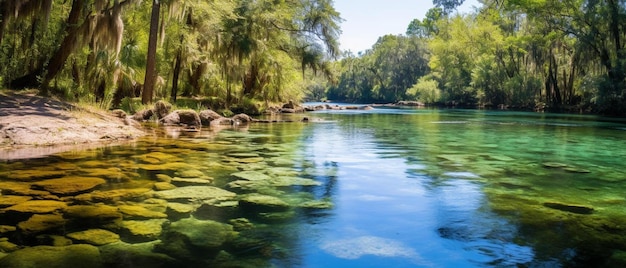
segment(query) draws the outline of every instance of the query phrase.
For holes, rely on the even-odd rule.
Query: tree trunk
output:
[[[174,104],[176,102],[178,91],[178,83],[181,66],[182,54],[181,56],[182,52],[180,49],[177,54],[175,59],[175,63],[173,71],[172,85],[171,94],[171,100]]]
[[[74,0],[72,6],[70,13],[68,17],[66,29],[65,28],[66,35],[57,51],[55,53],[50,60],[47,67],[47,72],[41,86],[41,93],[45,95],[48,93],[48,84],[58,73],[64,65],[67,59],[74,49],[77,43],[77,39],[80,27],[77,27],[84,4],[84,0]]]
[[[145,78],[143,91],[142,94],[142,104],[148,104],[152,102],[153,95],[156,75],[156,56],[158,28],[159,21],[160,5],[159,0],[153,0],[151,15],[149,35],[149,39]]]

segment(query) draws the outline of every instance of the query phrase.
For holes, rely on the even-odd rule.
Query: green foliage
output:
[[[343,58],[337,67],[341,72],[338,83],[331,85],[328,90],[328,99],[335,100],[369,102],[395,102],[406,98],[406,91],[414,85],[420,77],[428,73],[428,55],[425,41],[415,36],[401,36],[387,35],[380,38],[373,48],[360,57],[349,55]]]
[[[441,100],[441,92],[438,86],[438,82],[431,78],[425,77],[421,77],[416,84],[407,91],[408,98],[414,99],[427,104],[438,104]]]
[[[338,55],[339,14],[329,0],[263,1],[231,1],[171,0],[161,2],[158,39],[156,49],[156,82],[154,88],[155,99],[198,96],[208,96],[218,108],[233,106],[257,107],[256,103],[279,102],[288,99],[300,100],[304,96],[303,81],[319,80],[320,76],[330,78],[329,60]],[[4,10],[12,18],[2,20],[0,35],[0,82],[9,87],[39,86],[72,99],[98,102],[103,107],[122,107],[125,98],[132,98],[141,93],[146,71],[149,33],[146,25],[150,25],[152,1],[127,0],[123,1],[77,1],[51,0],[28,6],[37,7],[27,13]]]

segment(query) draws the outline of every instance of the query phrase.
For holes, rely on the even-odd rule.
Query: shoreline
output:
[[[96,148],[123,141],[131,141],[146,134],[144,131],[137,127],[125,124],[124,120],[105,111],[87,109],[81,108],[69,103],[49,98],[28,94],[8,92],[2,92],[0,96],[0,160],[14,160],[30,158],[36,158],[77,148]]]

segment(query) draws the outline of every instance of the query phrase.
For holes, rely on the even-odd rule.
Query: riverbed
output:
[[[621,120],[594,116],[500,111],[378,108],[371,110],[329,110],[287,116],[291,123],[255,124],[194,132],[157,128],[152,133],[129,144],[71,151],[33,159],[0,162],[0,265],[24,265],[35,262],[71,265],[68,255],[88,266],[147,267],[488,267],[533,266],[547,267],[626,266],[626,173],[626,124]],[[309,122],[300,122],[306,116]]]

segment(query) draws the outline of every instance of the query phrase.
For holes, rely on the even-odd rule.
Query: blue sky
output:
[[[336,10],[341,13],[341,16],[345,21],[341,23],[342,33],[340,40],[342,50],[349,50],[355,53],[371,48],[380,36],[387,34],[404,34],[409,23],[416,18],[423,19],[427,11],[433,7],[431,0],[335,0],[334,5]],[[462,7],[459,8],[459,12],[467,12],[472,11],[474,6],[480,6],[477,0],[466,0]]]

